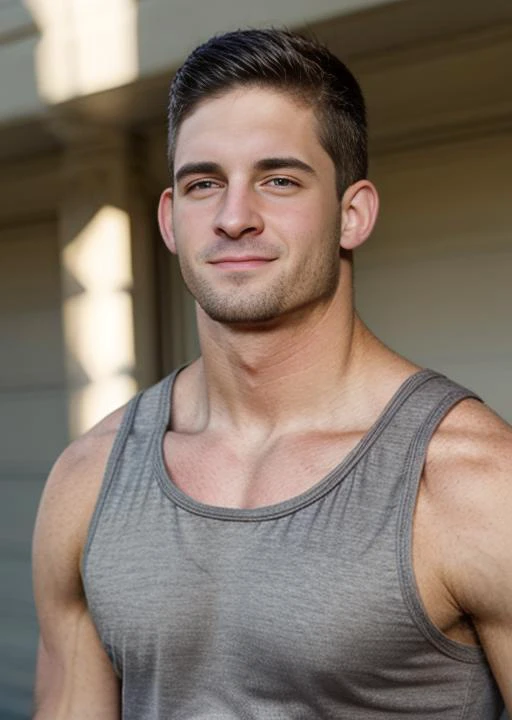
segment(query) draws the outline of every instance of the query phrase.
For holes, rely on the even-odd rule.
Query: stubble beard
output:
[[[180,266],[183,279],[188,289],[204,312],[213,320],[220,323],[232,325],[256,325],[270,322],[290,313],[303,310],[307,307],[326,301],[334,295],[340,280],[339,223],[337,223],[324,247],[318,250],[319,255],[304,258],[291,274],[282,273],[264,288],[256,290],[250,290],[252,279],[248,273],[233,272],[230,276],[230,288],[221,290],[206,279],[194,272],[186,259],[180,256]],[[311,242],[311,247],[315,248],[315,242]]]

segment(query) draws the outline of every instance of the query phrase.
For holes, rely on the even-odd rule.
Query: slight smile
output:
[[[220,269],[231,270],[248,270],[257,268],[274,261],[275,258],[266,258],[254,256],[246,256],[236,257],[227,256],[209,262]]]

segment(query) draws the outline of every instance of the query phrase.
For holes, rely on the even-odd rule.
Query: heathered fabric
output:
[[[91,526],[82,568],[88,605],[103,644],[122,682],[122,717],[126,720],[244,720],[300,719],[395,720],[399,717],[430,720],[492,720],[499,716],[503,705],[481,650],[448,640],[427,618],[416,588],[411,559],[412,516],[427,445],[440,420],[453,405],[471,393],[427,369],[406,380],[371,430],[339,465],[310,490],[290,500],[259,509],[232,509],[210,506],[194,501],[174,485],[165,468],[161,444],[169,422],[173,375],[131,401],[113,448]]]

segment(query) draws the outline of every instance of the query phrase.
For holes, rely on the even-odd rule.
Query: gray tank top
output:
[[[126,720],[310,720],[314,719],[389,720],[401,717],[430,720],[491,720],[499,717],[503,705],[482,651],[447,639],[428,619],[417,590],[412,567],[411,546],[413,510],[428,442],[441,419],[456,402],[473,395],[440,375],[424,369],[407,380],[363,439],[327,476],[303,494],[271,506],[252,509],[231,509],[206,505],[191,499],[172,482],[163,463],[162,441],[169,424],[173,375],[131,400],[113,447],[85,549],[82,570],[88,607],[103,644],[122,683],[122,717]]]

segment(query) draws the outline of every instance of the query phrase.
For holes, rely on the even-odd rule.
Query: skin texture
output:
[[[286,157],[276,132],[274,143],[268,142],[283,110],[288,108],[290,101],[285,96],[259,93],[258,104],[254,106],[248,134],[247,118],[236,110],[244,102],[245,92],[228,93],[219,103],[203,103],[181,128],[176,155],[176,172],[178,179],[175,190],[174,239],[170,249],[177,251],[184,280],[205,313],[215,320],[222,323],[262,322],[279,318],[292,310],[333,297],[338,283],[340,222],[339,203],[336,196],[334,165],[311,132],[312,112],[308,110],[299,114],[289,131],[292,135],[288,147],[301,150]],[[215,128],[228,116],[233,116],[232,137],[215,137]],[[213,214],[217,225],[213,238],[205,234]],[[210,173],[198,172],[206,156],[210,165]],[[240,271],[242,257],[255,268]],[[287,157],[291,158],[281,169],[273,158],[282,161]],[[252,172],[247,176],[246,167],[252,163]],[[245,227],[239,235],[239,222]],[[209,148],[216,145],[214,155]],[[242,207],[245,216],[238,215]]]
[[[119,683],[103,650],[87,610],[80,574],[80,561],[89,523],[99,491],[106,461],[122,414],[121,410],[108,417],[97,427],[66,449],[54,466],[45,488],[40,506],[34,534],[33,564],[34,568],[34,592],[41,630],[36,682],[36,719],[60,720],[112,720],[120,717],[120,698]]]
[[[198,300],[198,326],[203,356],[179,374],[174,391],[172,429],[164,439],[165,464],[182,490],[203,503],[235,507],[253,507],[280,502],[310,488],[346,455],[369,429],[401,383],[419,368],[386,348],[362,323],[353,309],[350,253],[370,236],[379,208],[375,187],[365,179],[347,188],[340,202],[336,195],[334,165],[319,143],[312,111],[286,96],[255,88],[235,91],[202,103],[182,125],[177,140],[174,186],[163,192],[158,213],[162,235],[171,252],[177,252],[186,282]],[[509,426],[478,402],[464,401],[449,413],[436,432],[428,452],[415,515],[413,544],[416,579],[428,614],[443,633],[460,642],[483,645],[508,706],[512,708],[512,581],[511,478],[512,434]],[[123,412],[122,408],[69,448],[57,462],[43,496],[34,541],[35,589],[42,634],[42,649],[38,671],[38,720],[119,718],[119,686],[89,618],[79,572],[80,557],[105,466]]]

